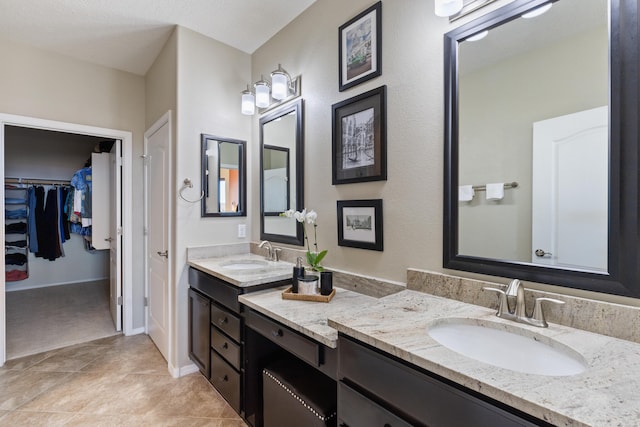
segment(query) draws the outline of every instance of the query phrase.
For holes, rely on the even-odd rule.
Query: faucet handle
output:
[[[282,250],[282,248],[278,247],[274,247],[273,250],[273,254],[272,261],[279,261],[279,254]]]
[[[541,327],[548,327],[548,323],[546,322],[544,314],[542,308],[542,302],[545,301],[551,302],[557,304],[565,304],[565,302],[557,299],[545,297],[539,297],[535,299],[534,311],[533,312],[532,319],[538,322]]]
[[[497,316],[500,317],[505,313],[505,308],[507,313],[508,312],[508,308],[507,295],[505,291],[501,289],[497,288],[489,287],[483,287],[483,290],[495,292],[499,294],[499,305],[498,309]]]

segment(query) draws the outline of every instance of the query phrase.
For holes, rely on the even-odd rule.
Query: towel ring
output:
[[[196,203],[200,201],[204,198],[205,193],[202,191],[200,196],[197,200],[192,200],[186,199],[183,195],[184,190],[188,188],[193,188],[193,184],[189,178],[185,178],[183,182],[183,185],[179,191],[179,197],[186,202],[191,203]]]

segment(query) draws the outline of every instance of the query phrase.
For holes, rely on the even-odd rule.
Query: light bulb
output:
[[[463,6],[463,0],[435,0],[435,15],[442,17],[446,17],[454,15],[462,10]]]
[[[262,79],[254,84],[255,92],[255,98],[256,100],[255,105],[260,108],[267,108],[270,103],[270,94],[269,85]]]
[[[272,97],[277,100],[282,100],[286,98],[288,94],[288,90],[287,77],[284,73],[278,72],[274,72],[272,75]]]
[[[247,115],[253,115],[255,112],[255,98],[253,94],[250,90],[242,91],[242,99],[241,110],[242,114]]]

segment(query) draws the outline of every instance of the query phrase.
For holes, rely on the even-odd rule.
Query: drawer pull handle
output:
[[[219,378],[219,381],[224,382],[228,382],[228,376],[226,375],[223,376],[225,377]]]
[[[221,319],[220,319],[218,323],[221,325],[225,325],[223,324],[228,323],[228,318],[226,317]]]
[[[283,336],[283,332],[282,329],[278,329],[277,331],[272,331],[272,335],[275,337],[281,337]]]
[[[222,346],[223,349],[228,349],[228,344],[226,341]]]

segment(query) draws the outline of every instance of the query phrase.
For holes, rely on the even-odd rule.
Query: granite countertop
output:
[[[192,259],[188,260],[188,265],[197,269],[239,287],[249,287],[271,282],[289,279],[292,277],[293,264],[281,261],[267,261],[264,256],[261,256],[250,253],[245,253],[216,257]],[[228,267],[232,265],[240,266],[246,264],[247,269],[235,269]]]
[[[301,301],[297,300],[282,299],[282,292],[286,287],[279,288],[239,295],[239,302],[325,345],[331,348],[337,348],[338,332],[327,324],[327,319],[331,316],[350,312],[355,308],[361,307],[376,302],[377,298],[335,287],[336,293],[330,302]]]
[[[380,299],[364,307],[352,306],[342,313],[331,314],[327,324],[345,334],[404,360],[550,423],[561,426],[640,426],[640,344],[553,324],[546,328],[538,328],[497,318],[494,310],[414,291],[407,290]],[[521,373],[486,364],[459,354],[441,345],[427,334],[428,327],[448,318],[454,318],[466,323],[477,324],[492,322],[506,330],[518,328],[525,334],[541,336],[582,355],[588,366],[584,373],[568,376],[549,376]]]

